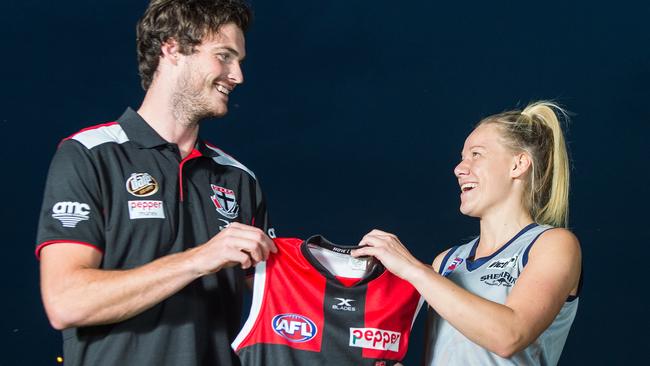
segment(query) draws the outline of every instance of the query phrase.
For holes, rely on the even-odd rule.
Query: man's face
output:
[[[219,32],[207,34],[199,45],[195,47],[195,52],[189,55],[182,55],[181,70],[173,100],[175,112],[186,116],[191,120],[198,120],[211,117],[220,117],[226,114],[229,95],[235,87],[243,82],[243,76],[240,63],[245,56],[245,42],[243,33],[239,27],[231,22],[220,27]]]

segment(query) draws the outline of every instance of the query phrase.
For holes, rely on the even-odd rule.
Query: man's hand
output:
[[[270,253],[277,253],[277,248],[273,242],[261,229],[251,226],[238,223],[231,223],[229,226],[213,237],[204,244],[196,248],[192,249],[193,253],[194,268],[202,275],[215,272],[228,267],[239,265],[244,269],[254,266],[258,263],[266,260]]]

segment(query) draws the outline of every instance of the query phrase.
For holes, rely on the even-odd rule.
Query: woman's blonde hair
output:
[[[561,124],[562,120],[568,120],[566,111],[556,104],[548,101],[540,101],[529,104],[523,111],[515,110],[490,116],[480,121],[477,126],[488,123],[498,125],[506,146],[514,152],[526,152],[532,159],[531,170],[523,199],[525,206],[529,211],[534,221],[541,224],[547,224],[560,227],[568,227],[568,205],[570,178],[570,163]]]

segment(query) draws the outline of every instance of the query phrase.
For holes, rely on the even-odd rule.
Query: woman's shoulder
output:
[[[567,256],[580,258],[581,254],[580,243],[576,235],[566,228],[561,228],[556,227],[543,231],[530,250],[530,258],[538,257],[549,258],[547,257]]]

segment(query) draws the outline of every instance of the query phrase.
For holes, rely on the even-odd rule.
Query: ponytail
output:
[[[565,111],[556,104],[546,101],[539,101],[528,105],[523,111],[511,111],[488,117],[478,124],[493,123],[499,125],[509,148],[516,152],[527,152],[532,159],[531,170],[524,197],[524,205],[529,211],[534,221],[541,224],[547,224],[560,227],[568,227],[568,203],[570,176],[569,159],[560,120],[568,119]]]

